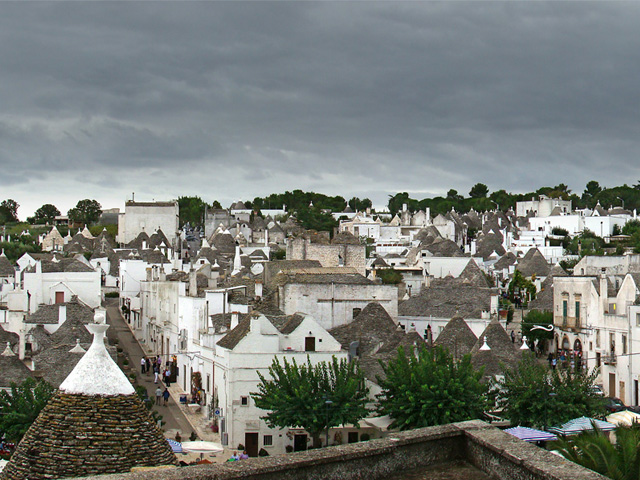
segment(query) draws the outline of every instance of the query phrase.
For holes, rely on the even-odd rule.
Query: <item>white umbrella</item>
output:
[[[219,453],[225,451],[221,444],[213,442],[201,441],[190,441],[188,442],[182,442],[182,448],[183,452],[200,453],[202,459],[205,453],[210,454]]]
[[[622,411],[611,414],[607,417],[607,421],[614,424],[619,425],[624,425],[629,426],[635,423],[640,422],[640,415],[636,413],[629,411]]]

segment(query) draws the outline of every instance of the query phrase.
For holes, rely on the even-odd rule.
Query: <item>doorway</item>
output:
[[[615,373],[609,373],[609,397],[616,397],[616,377]]]
[[[348,443],[356,443],[359,441],[359,437],[358,432],[348,432]]]
[[[258,447],[259,433],[245,433],[245,452],[251,457],[258,457]]]
[[[294,435],[294,452],[307,450],[307,435],[305,434],[298,434]]]

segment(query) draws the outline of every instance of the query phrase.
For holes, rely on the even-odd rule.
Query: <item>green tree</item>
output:
[[[79,200],[76,206],[68,211],[68,217],[72,222],[89,225],[98,221],[102,212],[101,206],[98,201],[89,199]]]
[[[348,204],[350,208],[354,211],[366,211],[366,209],[372,207],[372,201],[367,198],[361,199],[357,197],[354,197],[349,200]]]
[[[508,291],[509,299],[513,302],[517,304],[520,302],[527,303],[535,298],[536,294],[536,289],[535,285],[524,277],[520,271],[516,269],[513,278],[509,284]]]
[[[178,197],[179,215],[179,223],[181,227],[188,222],[192,227],[197,226],[202,226],[206,209],[208,205],[199,197],[195,196],[190,197]]]
[[[324,212],[318,207],[314,205],[313,207],[300,207],[296,212],[296,218],[302,227],[306,229],[310,229],[320,231],[325,231],[332,232],[338,225],[337,220],[329,213]]]
[[[476,183],[471,189],[469,193],[470,197],[475,198],[482,198],[487,196],[489,192],[489,191],[488,187],[484,184],[480,183]]]
[[[447,193],[447,198],[451,200],[458,201],[463,199],[464,198],[460,195],[459,195],[458,191],[454,189],[450,189]]]
[[[430,350],[423,346],[417,351],[406,354],[402,347],[398,349],[397,355],[386,363],[380,362],[385,377],[378,377],[378,383],[383,392],[378,395],[379,405],[378,410],[381,415],[389,415],[393,420],[392,427],[403,430],[455,422],[478,418],[483,414],[487,401],[487,385],[481,384],[482,372],[474,370],[469,354],[458,361],[454,360],[447,349],[436,347]]]
[[[631,236],[635,234],[640,231],[640,221],[638,220],[630,220],[623,226],[622,230],[622,234]]]
[[[52,223],[56,216],[61,215],[61,212],[54,205],[50,204],[45,204],[38,208],[35,212],[33,217],[29,217],[27,220],[32,224]]]
[[[541,329],[537,329],[531,330],[532,327],[539,326],[548,327],[549,325],[553,325],[553,312],[534,310],[528,312],[524,317],[521,324],[521,329],[524,336],[530,341],[551,340],[553,337],[553,330],[549,331]]]
[[[11,383],[9,391],[0,390],[0,432],[4,432],[9,441],[19,442],[34,421],[53,395],[55,390],[52,386],[43,381],[36,382],[33,378],[28,378],[20,384]]]
[[[498,405],[512,424],[539,428],[552,425],[559,425],[573,418],[582,416],[593,417],[601,416],[604,412],[603,398],[594,391],[593,386],[598,373],[596,369],[589,372],[581,369],[572,370],[550,369],[545,365],[538,362],[532,353],[525,353],[516,367],[504,370],[504,378],[499,384],[499,392]]]
[[[640,478],[640,426],[635,422],[631,427],[620,426],[615,429],[615,444],[608,435],[598,430],[591,432],[585,432],[568,439],[562,439],[553,445],[567,459],[610,478],[614,480],[636,480]]]
[[[3,200],[0,204],[0,224],[13,223],[18,222],[17,212],[19,205],[14,199]]]
[[[403,277],[401,272],[397,271],[392,268],[383,268],[376,271],[376,277],[380,278],[383,284],[398,284],[403,281]]]
[[[285,357],[282,365],[277,357],[269,368],[270,380],[258,372],[260,380],[257,392],[251,394],[257,407],[269,412],[263,418],[270,427],[303,427],[311,436],[315,447],[320,447],[322,434],[327,428],[350,423],[355,424],[367,415],[368,389],[365,384],[364,376],[357,361],[338,360],[334,356],[331,362],[323,362],[313,365],[308,356],[305,364],[298,365],[294,359],[290,364]]]

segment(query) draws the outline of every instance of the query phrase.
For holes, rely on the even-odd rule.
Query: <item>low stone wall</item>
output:
[[[261,480],[330,480],[382,479],[409,469],[423,467],[428,471],[429,465],[458,460],[463,460],[496,478],[510,480],[607,480],[602,476],[574,464],[558,456],[519,440],[483,422],[471,421],[396,433],[382,439],[291,454],[228,463],[187,467],[175,469],[89,477],[95,480],[226,480],[245,478]]]

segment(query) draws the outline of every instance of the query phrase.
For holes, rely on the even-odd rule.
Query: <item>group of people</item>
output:
[[[153,372],[154,376],[154,383],[157,384],[161,381],[169,388],[171,381],[171,361],[167,359],[164,370],[162,367],[162,360],[161,356],[157,356],[152,360],[147,357],[141,358],[141,373],[149,375]]]
[[[232,456],[227,460],[229,462],[247,459],[249,458],[249,455],[245,452],[247,451],[242,451],[239,455],[237,451],[234,451]]]
[[[551,369],[556,369],[560,365],[561,367],[573,369],[582,369],[584,365],[582,357],[582,351],[566,350],[559,350],[556,355],[549,353],[547,360]]]

